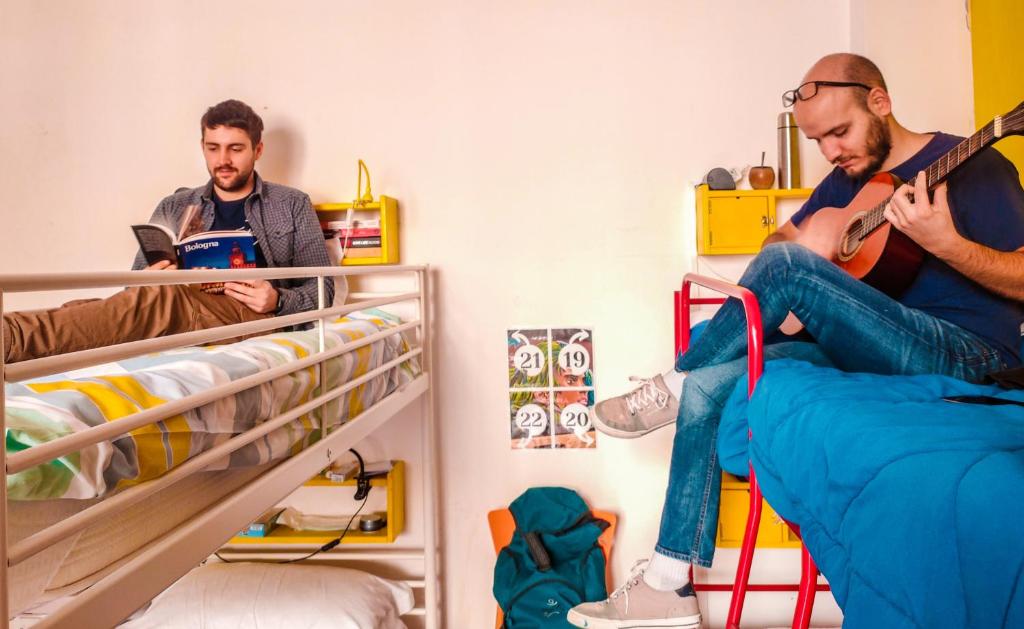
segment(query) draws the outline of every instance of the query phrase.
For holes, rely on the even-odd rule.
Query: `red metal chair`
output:
[[[733,591],[726,625],[728,629],[738,629],[746,593],[750,591],[799,591],[792,625],[793,629],[808,629],[816,591],[829,591],[828,584],[817,584],[818,569],[805,546],[801,545],[801,579],[799,584],[748,584],[761,516],[763,500],[752,464],[749,475],[750,491],[750,507],[735,580],[732,584],[693,584],[696,591]],[[764,368],[763,330],[758,302],[753,293],[745,288],[715,279],[688,273],[684,278],[681,290],[675,292],[675,350],[677,356],[688,348],[690,337],[690,309],[693,305],[724,304],[725,298],[694,298],[689,294],[694,284],[740,300],[743,306],[747,322],[748,358],[748,396],[752,395]],[[787,522],[791,529],[799,536],[799,527]]]

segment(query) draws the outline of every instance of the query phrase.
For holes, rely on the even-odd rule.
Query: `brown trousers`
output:
[[[145,286],[128,288],[106,299],[75,300],[55,309],[6,313],[3,317],[3,336],[5,360],[9,363],[121,343],[263,319],[273,315],[255,313],[243,304],[225,295],[207,294],[192,286]]]

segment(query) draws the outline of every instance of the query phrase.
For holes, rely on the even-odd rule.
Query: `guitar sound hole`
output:
[[[857,218],[850,223],[841,241],[841,248],[840,246],[841,255],[845,258],[852,256],[859,248],[862,242],[864,235],[860,232],[863,228],[863,219]]]

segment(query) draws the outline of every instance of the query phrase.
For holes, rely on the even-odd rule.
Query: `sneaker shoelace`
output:
[[[660,409],[664,409],[668,403],[668,395],[658,388],[653,378],[639,378],[631,375],[630,380],[636,382],[641,382],[640,386],[629,393],[625,397],[627,409],[631,415],[635,416],[645,411],[653,405]]]
[[[629,590],[638,585],[643,575],[648,559],[641,559],[636,561],[631,569],[630,577],[609,596],[608,602],[623,596],[625,597],[625,609],[628,613],[629,605]]]

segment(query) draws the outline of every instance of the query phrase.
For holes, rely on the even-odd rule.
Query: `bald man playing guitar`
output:
[[[792,358],[851,371],[887,374],[942,374],[979,383],[988,373],[1019,364],[1024,301],[1024,195],[1015,166],[989,146],[1003,136],[1024,130],[1024,107],[1019,106],[966,139],[942,133],[914,133],[897,123],[883,76],[872,61],[852,54],[832,54],[816,62],[798,87],[783,94],[784,104],[793,106],[797,125],[835,167],[791,220],[769,237],[738,283],[757,295],[766,337],[766,359]],[[576,606],[567,618],[576,625],[604,629],[621,627],[698,626],[701,615],[688,577],[690,565],[710,566],[714,554],[721,478],[714,447],[723,403],[746,371],[746,324],[741,304],[729,299],[671,371],[648,379],[630,393],[598,403],[594,422],[603,433],[633,439],[675,422],[676,428],[668,484],[658,539],[650,560],[606,601]],[[785,320],[801,322],[806,329],[798,338],[778,334]]]

